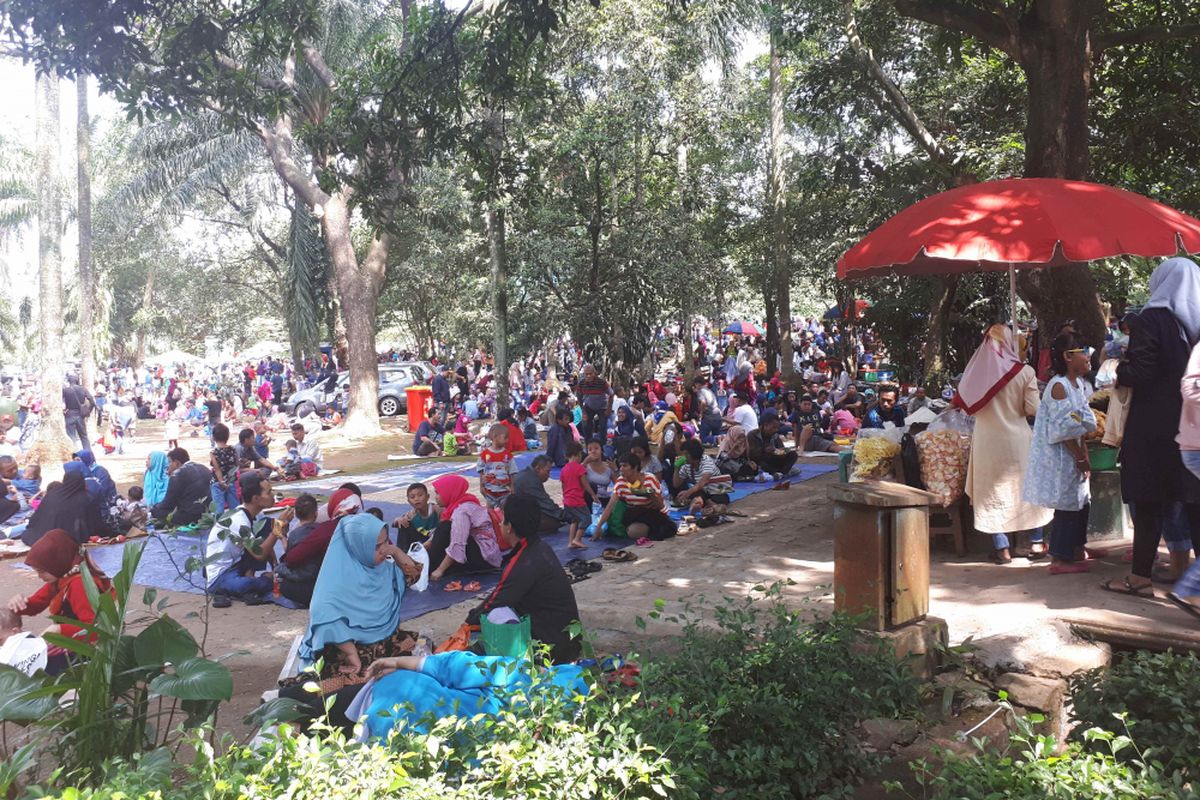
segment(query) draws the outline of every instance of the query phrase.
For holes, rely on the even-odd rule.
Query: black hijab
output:
[[[50,530],[61,529],[65,531],[81,545],[91,536],[104,536],[106,531],[100,516],[98,501],[89,496],[82,473],[68,471],[62,483],[48,489],[45,496],[31,518],[21,540],[27,545],[32,546]]]

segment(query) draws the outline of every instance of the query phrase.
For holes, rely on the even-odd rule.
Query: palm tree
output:
[[[77,202],[79,297],[80,361],[81,382],[91,392],[94,388],[95,358],[95,306],[96,284],[92,266],[92,222],[91,203],[90,128],[91,123],[88,100],[88,83],[86,75],[79,75],[76,80],[77,122]]]
[[[71,450],[64,423],[62,389],[64,372],[62,280],[61,267],[62,211],[59,154],[59,89],[57,77],[43,73],[36,77],[37,213],[39,244],[39,278],[42,414],[37,441],[30,455],[31,462],[59,465],[69,458]]]

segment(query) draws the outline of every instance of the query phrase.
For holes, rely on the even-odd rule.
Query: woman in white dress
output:
[[[1088,404],[1089,386],[1084,377],[1090,369],[1090,361],[1085,348],[1075,334],[1068,333],[1057,336],[1051,347],[1051,365],[1055,375],[1045,388],[1034,428],[1034,434],[1024,488],[1024,500],[1054,510],[1050,538],[1051,574],[1088,572],[1085,556],[1090,495],[1089,490],[1090,463],[1084,436],[1097,428],[1096,417]]]
[[[997,324],[990,327],[963,374],[954,403],[976,418],[965,489],[973,504],[975,530],[992,535],[994,553],[992,559],[998,563],[1011,563],[1010,535],[1029,530],[1032,547],[1029,558],[1040,558],[1045,556],[1042,527],[1050,522],[1054,512],[1024,501],[1022,495],[1032,436],[1028,420],[1037,414],[1039,406],[1036,376],[1032,367],[1022,363],[1014,346],[1012,331],[1005,325]]]

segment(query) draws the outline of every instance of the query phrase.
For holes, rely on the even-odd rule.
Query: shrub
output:
[[[640,718],[637,696],[615,698],[596,691],[579,707],[569,698],[541,692],[516,700],[509,709],[493,717],[447,718],[434,723],[427,734],[401,728],[386,743],[349,741],[337,730],[320,729],[307,736],[283,726],[277,734],[254,746],[235,746],[217,758],[202,737],[195,740],[198,754],[185,775],[172,777],[150,765],[136,770],[120,760],[109,764],[101,790],[78,792],[71,788],[56,796],[64,800],[123,800],[134,797],[158,800],[225,800],[284,797],[335,800],[400,797],[410,800],[481,800],[485,798],[526,798],[606,800],[667,797],[699,798],[697,787],[680,781],[669,758],[646,742],[631,722]],[[676,740],[703,746],[703,731],[696,723],[676,722]]]
[[[648,661],[643,672],[644,690],[650,704],[685,719],[705,722],[712,756],[692,765],[697,772],[706,772],[714,792],[725,798],[801,798],[843,793],[874,763],[861,749],[851,730],[863,719],[903,715],[916,707],[918,691],[910,673],[878,639],[855,628],[855,620],[841,615],[811,620],[804,610],[788,609],[780,600],[781,584],[757,588],[752,598],[724,599],[712,609],[712,626],[705,626],[705,606],[687,606],[680,617],[665,617],[682,625],[678,654]],[[647,731],[652,742],[657,734]]]
[[[913,795],[894,782],[887,783],[888,790],[924,800],[1096,800],[1195,800],[1200,797],[1179,772],[1167,773],[1159,763],[1143,761],[1130,738],[1097,728],[1090,729],[1081,735],[1091,749],[1076,743],[1060,754],[1054,737],[1037,735],[1032,726],[1044,720],[1040,714],[1014,718],[1015,730],[1007,747],[999,752],[989,751],[987,741],[976,741],[978,753],[967,757],[946,754],[939,768],[922,759],[910,765],[921,793]],[[1001,701],[1002,706],[1011,714],[1011,705]]]
[[[1118,661],[1108,668],[1099,668],[1076,674],[1070,681],[1073,704],[1072,719],[1080,725],[1071,736],[1079,742],[1083,733],[1094,726],[1120,734],[1126,733],[1122,716],[1128,721],[1129,731],[1146,754],[1163,762],[1168,768],[1189,767],[1194,771],[1200,763],[1200,729],[1196,711],[1200,706],[1200,662],[1192,655],[1169,652],[1158,654],[1140,651]]]

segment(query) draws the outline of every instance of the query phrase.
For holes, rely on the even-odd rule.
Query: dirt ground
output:
[[[837,478],[832,474],[793,486],[786,492],[763,492],[740,501],[735,508],[747,516],[729,524],[644,548],[632,547],[639,557],[635,563],[604,563],[602,571],[575,586],[583,621],[601,652],[645,651],[669,639],[676,629],[668,623],[647,619],[644,631],[635,623],[663,600],[668,611],[678,609],[687,598],[747,595],[756,585],[791,580],[784,594],[791,603],[811,602],[832,607],[833,541],[827,486]],[[1200,634],[1187,615],[1166,603],[1138,600],[1101,591],[1100,580],[1126,572],[1119,547],[1111,560],[1095,561],[1089,574],[1049,576],[1046,563],[1018,560],[1001,567],[971,555],[959,557],[935,549],[932,566],[930,614],[947,620],[951,644],[970,638],[986,663],[1040,675],[1059,676],[1108,661],[1108,649],[1076,638],[1064,620],[1074,618],[1147,625],[1183,636]],[[257,705],[261,692],[273,686],[293,640],[306,626],[306,613],[269,605],[206,611],[202,596],[159,591],[171,601],[167,611],[202,638],[209,656],[222,657],[233,673],[236,693],[232,703],[222,712],[221,727],[237,733],[247,732],[240,719]],[[398,432],[394,438],[346,448],[327,446],[327,466],[345,465],[348,477],[387,467],[386,454],[401,452],[409,437]],[[465,597],[458,605],[411,620],[411,627],[440,639],[455,630],[477,598]],[[0,598],[35,590],[37,577],[11,563],[0,565]],[[136,450],[129,455],[102,459],[123,486],[130,482],[146,455]],[[200,438],[182,442],[197,461],[208,446]],[[49,621],[35,618],[27,627],[38,631]],[[558,487],[553,480],[546,485],[554,494]]]

